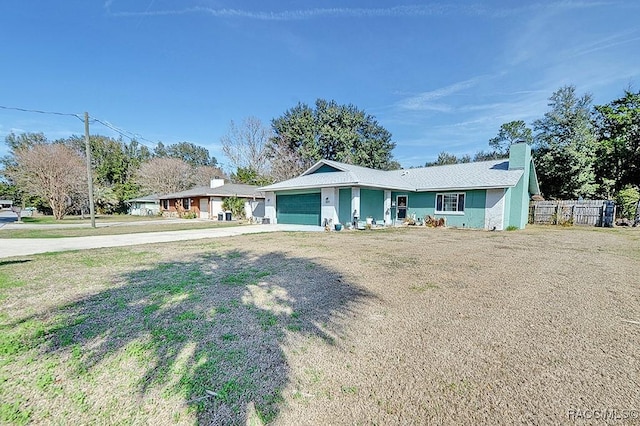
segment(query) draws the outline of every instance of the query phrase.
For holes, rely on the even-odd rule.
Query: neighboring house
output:
[[[158,194],[151,194],[146,196],[136,198],[124,201],[129,205],[128,213],[131,215],[145,216],[149,216],[158,215],[160,212],[160,202]]]
[[[194,212],[198,218],[220,220],[231,220],[230,212],[226,212],[221,208],[225,198],[236,196],[245,200],[245,217],[259,219],[264,218],[264,195],[259,191],[257,186],[242,184],[225,183],[223,179],[212,179],[209,187],[205,186],[170,194],[160,196],[160,205],[163,216],[179,216],[179,212]]]
[[[502,230],[510,226],[522,229],[527,224],[529,200],[531,196],[540,192],[529,145],[521,143],[511,145],[509,159],[389,171],[383,171],[326,160],[321,160],[298,177],[260,188],[265,194],[265,216],[272,223],[285,223],[321,225],[329,221],[333,223],[351,223],[356,216],[360,221],[370,217],[378,223],[389,225],[402,222],[408,218],[422,219],[428,215],[438,218],[445,218],[447,226],[494,230]]]
[[[0,199],[0,209],[11,209],[13,205],[13,201],[12,200],[4,199]]]

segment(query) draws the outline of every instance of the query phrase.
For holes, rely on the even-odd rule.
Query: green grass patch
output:
[[[278,318],[272,313],[267,311],[259,310],[256,313],[258,321],[261,327],[264,331],[268,330],[278,324]]]
[[[196,320],[200,318],[200,315],[192,311],[187,311],[182,313],[181,313],[175,317],[176,322],[177,321],[191,321]]]
[[[161,308],[160,304],[156,303],[153,304],[145,306],[142,310],[143,315],[148,316],[159,310]]]
[[[239,226],[243,226],[236,223],[219,223],[215,221],[189,221],[184,223],[155,223],[132,225],[122,225],[92,228],[88,225],[86,227],[47,229],[44,225],[42,229],[4,229],[0,231],[1,238],[57,238],[91,236],[118,235],[153,232],[176,231],[196,229],[207,229]],[[64,221],[66,222],[53,222],[57,224],[73,223]]]
[[[220,336],[221,340],[226,341],[236,341],[238,340],[238,336],[236,334],[230,333],[226,333]]]
[[[345,394],[357,394],[358,392],[358,388],[355,386],[342,386],[341,389],[342,393]]]
[[[14,278],[8,274],[3,272],[0,272],[0,291],[22,286],[25,284],[23,281],[18,280]]]
[[[40,343],[46,332],[46,327],[44,323],[36,320],[29,320],[12,329],[5,327],[0,328],[0,356],[12,356],[26,352]]]
[[[273,393],[263,396],[263,403],[256,404],[256,410],[258,415],[260,419],[263,424],[268,424],[272,422],[277,416],[278,412],[277,408],[277,404],[284,402],[284,398],[280,389],[276,389]]]
[[[18,425],[23,425],[28,424],[30,420],[31,414],[30,410],[26,410],[22,408],[20,404],[15,402],[11,403],[2,402],[0,405],[0,422],[9,424]]]
[[[226,258],[229,259],[236,259],[242,257],[242,253],[239,251],[231,251],[227,253],[226,254]]]
[[[408,288],[411,290],[417,292],[422,292],[426,291],[430,289],[436,289],[440,288],[435,284],[431,283],[424,283],[426,284],[417,285],[413,285]]]
[[[224,284],[234,286],[246,285],[252,282],[252,277],[250,273],[246,271],[241,271],[243,272],[234,273],[224,276],[220,281]]]
[[[258,270],[254,268],[250,268],[239,272],[229,274],[222,277],[221,282],[223,284],[233,286],[237,286],[252,285],[257,284],[260,279],[265,277],[271,275],[271,271],[263,270]]]

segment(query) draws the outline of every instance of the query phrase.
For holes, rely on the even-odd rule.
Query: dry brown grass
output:
[[[343,424],[574,424],[569,410],[640,410],[640,325],[631,321],[640,321],[640,230],[533,227],[525,231],[496,233],[475,231],[417,228],[379,231],[268,234],[189,243],[42,255],[0,263],[0,392],[2,404],[0,421],[47,423],[208,423]]]

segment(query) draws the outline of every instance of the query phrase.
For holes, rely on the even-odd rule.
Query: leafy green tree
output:
[[[273,137],[269,141],[268,149],[272,165],[272,173],[277,180],[295,176],[320,159],[328,159],[378,169],[389,169],[395,165],[392,159],[392,151],[395,146],[391,134],[378,123],[374,117],[352,105],[340,105],[333,101],[317,99],[314,108],[302,103],[288,110],[282,116],[272,120]]]
[[[155,158],[164,158],[168,157],[168,154],[164,144],[162,142],[158,142],[155,148],[154,147],[153,156]]]
[[[169,145],[166,148],[167,157],[180,159],[194,167],[203,166],[217,166],[217,161],[215,157],[212,157],[207,149],[189,142],[180,142],[175,144]]]
[[[496,160],[506,158],[508,157],[508,151],[506,155],[500,154],[496,151],[495,150],[491,151],[487,151],[481,150],[475,153],[473,157],[473,161],[475,162],[484,161]]]
[[[581,197],[588,198],[593,196],[597,189],[594,170],[596,139],[590,115],[591,95],[587,94],[577,98],[574,86],[564,86],[551,95],[549,105],[550,109],[544,116],[533,123],[535,134],[534,152],[538,177],[543,191],[547,197],[570,199]]]
[[[619,191],[627,185],[640,186],[640,91],[634,92],[626,90],[624,96],[605,105],[596,106],[594,117],[599,142],[597,152],[596,172],[598,181],[603,189],[603,195],[608,196]]]
[[[95,177],[95,188],[100,187],[118,201],[114,204],[112,199],[100,209],[102,213],[126,212],[125,200],[138,196],[141,188],[134,182],[134,176],[142,163],[150,158],[151,154],[148,148],[133,140],[129,143],[100,135],[91,135],[90,140],[92,167]],[[83,159],[86,154],[84,137],[78,136],[72,136],[67,139],[60,141],[74,148]]]
[[[458,157],[454,154],[448,153],[442,150],[439,154],[436,160],[432,162],[426,162],[425,167],[456,164],[463,163],[467,163],[471,162],[471,158],[469,155],[465,155]]]
[[[527,127],[525,122],[521,120],[517,120],[502,124],[500,128],[497,136],[489,140],[489,145],[499,158],[507,157],[509,153],[509,147],[514,143],[523,141],[531,145],[533,142],[533,134],[531,129]]]
[[[245,203],[244,199],[238,197],[234,195],[235,196],[228,197],[223,200],[222,206],[223,210],[231,211],[233,217],[240,219],[245,218],[245,211],[244,209]]]
[[[635,217],[637,207],[640,200],[640,192],[638,188],[628,185],[623,188],[617,192],[615,199],[617,207],[617,216],[632,219]]]
[[[236,172],[231,174],[231,180],[236,183],[240,183],[252,185],[262,186],[267,185],[273,183],[273,179],[269,177],[262,175],[258,174],[254,169],[250,168],[243,168],[239,167]]]

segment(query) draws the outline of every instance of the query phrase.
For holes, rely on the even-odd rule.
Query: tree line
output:
[[[318,98],[313,105],[299,103],[265,125],[256,117],[249,117],[237,124],[232,121],[227,132],[220,140],[223,152],[230,164],[229,177],[220,168],[217,160],[205,148],[186,141],[166,146],[160,141],[153,150],[133,140],[129,142],[98,135],[90,137],[95,204],[99,212],[114,213],[126,211],[126,200],[151,193],[164,194],[207,185],[212,177],[230,178],[233,182],[263,185],[297,176],[320,159],[328,159],[378,169],[388,170],[402,168],[391,154],[396,145],[391,134],[371,115],[351,104],[344,105]],[[523,141],[531,145],[541,188],[546,198],[624,198],[630,206],[640,186],[640,92],[625,91],[623,96],[606,104],[593,106],[591,94],[578,95],[574,86],[564,86],[550,96],[546,114],[529,125],[521,120],[504,123],[488,144],[488,149],[459,157],[444,151],[429,166],[506,158],[512,143]],[[0,196],[20,200],[52,212],[58,217],[70,211],[84,212],[88,205],[84,137],[75,136],[50,142],[42,133],[26,133],[21,135],[11,134],[5,140],[10,153],[2,159]]]
[[[94,185],[94,201],[97,212],[109,214],[126,212],[126,200],[150,193],[164,194],[183,190],[198,185],[208,185],[211,177],[222,176],[222,172],[217,166],[217,160],[209,154],[207,149],[188,142],[182,142],[170,145],[159,143],[152,150],[133,139],[129,142],[104,136],[95,135],[89,137],[92,178]],[[49,141],[43,133],[25,133],[18,135],[11,133],[4,139],[10,151],[2,160],[0,193],[18,203],[36,207],[42,211],[48,212],[60,219],[70,212],[86,213],[89,209],[85,138],[78,136]]]
[[[640,91],[625,90],[623,96],[604,105],[592,105],[592,94],[577,95],[575,86],[569,85],[560,88],[550,96],[548,104],[549,110],[540,118],[533,121],[529,127],[522,119],[505,123],[500,127],[497,135],[489,140],[489,150],[459,157],[444,151],[440,153],[436,161],[424,164],[428,166],[507,158],[510,144],[521,141],[530,144],[541,189],[546,198],[565,199],[592,198],[615,199],[623,216],[631,216],[640,197],[640,100]]]
[[[325,158],[376,168],[400,168],[399,164],[393,160],[392,151],[395,146],[390,133],[379,124],[374,117],[352,105],[340,105],[335,102],[318,99],[313,107],[300,103],[272,121],[271,127],[264,126],[257,118],[245,118],[239,126],[232,122],[226,135],[221,138],[223,152],[233,168],[228,177],[218,166],[217,158],[211,156],[206,148],[187,142],[168,145],[159,142],[153,150],[135,140],[129,142],[98,135],[90,136],[91,165],[95,206],[99,213],[121,213],[127,210],[126,200],[153,193],[164,194],[181,191],[197,186],[208,186],[212,177],[230,178],[233,182],[262,185],[296,176],[320,159]],[[5,138],[10,153],[3,158],[0,183],[0,195],[54,214],[57,219],[70,212],[82,213],[88,211],[88,189],[84,138],[79,136],[50,141],[41,133],[26,133],[18,135],[12,133]]]

